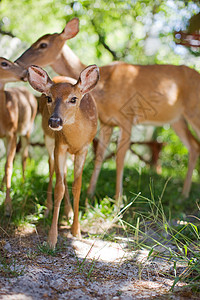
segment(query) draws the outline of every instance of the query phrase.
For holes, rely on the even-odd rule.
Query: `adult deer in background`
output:
[[[105,152],[108,145],[114,127],[119,125],[120,131],[120,135],[118,143],[116,162],[117,169],[116,188],[116,197],[122,196],[122,187],[124,160],[126,152],[129,147],[131,134],[131,129],[133,125],[142,124],[152,124],[156,126],[160,126],[166,123],[170,124],[189,151],[189,160],[188,169],[182,193],[187,198],[191,187],[192,175],[200,150],[199,143],[193,136],[189,130],[187,123],[189,123],[200,138],[200,75],[194,70],[185,66],[161,65],[133,65],[121,62],[115,62],[100,68],[100,80],[96,88],[92,93],[97,104],[100,123],[99,143],[98,145],[94,169],[88,190],[88,195],[93,195]],[[77,79],[80,72],[85,66],[73,52],[65,43],[69,39],[73,38],[79,31],[79,22],[76,17],[66,24],[65,28],[61,33],[47,34],[40,38],[15,61],[22,66],[27,67],[31,64],[37,64],[41,66],[45,66],[50,65],[58,74],[70,76]]]
[[[57,226],[59,214],[60,204],[67,188],[65,179],[67,171],[66,166],[67,152],[75,155],[74,166],[74,181],[72,190],[74,201],[74,217],[71,230],[73,235],[80,237],[80,227],[78,219],[79,207],[79,201],[81,189],[83,168],[89,145],[96,133],[97,127],[97,111],[95,102],[92,97],[88,92],[92,90],[98,82],[99,76],[99,70],[95,64],[86,68],[82,71],[76,84],[71,84],[71,80],[56,83],[52,81],[44,70],[35,66],[28,67],[28,79],[33,88],[46,95],[46,102],[43,106],[42,115],[42,124],[45,136],[45,141],[51,161],[50,173],[55,169],[56,177],[56,181],[54,193],[54,207],[52,223],[49,234],[48,241],[51,248],[55,248],[58,232]],[[47,203],[47,208],[51,208],[52,203]]]
[[[37,101],[33,95],[24,87],[15,87],[5,90],[4,87],[7,82],[11,82],[23,80],[25,79],[27,72],[25,69],[14,63],[0,56],[0,101],[1,105],[0,110],[0,138],[5,138],[6,155],[7,157],[5,167],[5,175],[2,184],[6,183],[5,215],[11,215],[12,206],[10,194],[12,170],[13,168],[13,162],[16,151],[17,139],[17,135],[21,136],[22,146],[22,159],[23,179],[26,165],[26,160],[28,156],[28,147],[30,135],[33,125],[34,119],[36,115],[37,111]]]

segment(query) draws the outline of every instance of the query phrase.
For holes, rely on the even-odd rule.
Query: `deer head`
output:
[[[91,65],[84,69],[80,74],[78,81],[74,85],[68,82],[64,82],[54,83],[50,78],[46,72],[41,68],[36,66],[32,66],[28,68],[28,78],[29,82],[34,89],[46,95],[47,101],[47,105],[50,117],[48,121],[49,127],[53,130],[61,130],[64,125],[71,124],[76,121],[76,114],[79,109],[81,100],[85,94],[92,90],[96,85],[99,79],[99,68],[95,65]]]
[[[27,71],[22,67],[17,64],[10,61],[3,57],[0,57],[0,81],[3,85],[4,84],[7,82],[12,82],[16,81],[25,80],[26,78]]]
[[[21,55],[15,62],[27,68],[33,64],[39,65],[39,66],[43,67],[47,65],[49,65],[54,62],[56,58],[58,58],[63,47],[66,41],[76,36],[79,31],[79,19],[77,18],[73,18],[73,19],[69,21],[66,25],[64,29],[61,33],[48,34],[43,36],[37,40],[34,44]]]

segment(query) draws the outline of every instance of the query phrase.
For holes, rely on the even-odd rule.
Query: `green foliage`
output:
[[[200,219],[193,219],[193,223],[189,222],[179,221],[173,222],[166,217],[162,203],[162,195],[157,203],[153,194],[151,199],[137,195],[132,200],[127,207],[128,208],[125,214],[130,214],[130,205],[134,205],[136,200],[142,201],[142,204],[146,203],[149,208],[147,212],[135,210],[135,216],[128,222],[126,217],[124,214],[125,208],[122,214],[119,213],[120,217],[118,221],[122,224],[126,236],[131,237],[131,241],[129,247],[135,251],[137,249],[147,249],[147,255],[146,260],[152,262],[159,258],[165,259],[167,263],[171,262],[173,265],[173,272],[171,276],[173,278],[174,282],[171,288],[172,292],[179,281],[186,283],[191,287],[193,291],[197,292],[199,291],[200,273],[200,244],[199,223]],[[144,260],[140,266],[139,278],[145,264]],[[167,276],[168,274],[164,272],[163,276]]]
[[[81,58],[85,64],[89,64],[93,63],[102,64],[108,63],[113,60],[122,60],[131,63],[138,63],[142,64],[151,63],[168,63],[179,64],[183,63],[196,66],[198,69],[198,63],[189,54],[187,50],[179,52],[175,51],[180,48],[175,46],[173,34],[174,30],[185,28],[189,19],[194,13],[198,13],[200,7],[197,1],[185,1],[178,0],[172,1],[134,0],[122,1],[116,0],[108,1],[104,0],[86,1],[77,1],[67,0],[55,1],[47,0],[43,1],[37,0],[24,0],[20,1],[10,0],[2,0],[0,4],[0,28],[2,32],[6,32],[19,38],[20,40],[29,44],[33,42],[41,36],[46,33],[60,32],[68,21],[74,17],[79,17],[80,21],[80,32],[75,39],[68,42],[71,47]]]
[[[17,155],[17,158],[14,163],[14,168],[12,177],[11,196],[14,209],[13,208],[12,221],[14,226],[18,226],[20,225],[29,223],[34,224],[39,221],[43,217],[44,205],[46,198],[46,193],[45,191],[47,187],[48,177],[48,166],[46,160],[46,175],[44,168],[42,166],[44,166],[44,161],[37,162],[34,160],[28,161],[29,166],[26,170],[26,178],[28,178],[28,182],[26,179],[23,184],[22,175],[21,158]],[[5,159],[1,159],[0,164],[1,176],[0,181],[3,179]],[[0,204],[2,204],[5,198],[6,192],[4,187],[4,190],[0,192],[1,193]],[[3,204],[1,207],[1,218],[3,221]],[[41,172],[42,168],[43,168],[43,173]]]
[[[49,243],[44,242],[43,244],[39,245],[38,246],[39,251],[44,254],[46,254],[52,256],[56,256],[59,251],[60,251],[60,247],[58,247],[58,244],[55,249],[49,248],[51,247],[47,244]]]
[[[188,155],[188,151],[184,145],[182,143],[179,138],[169,126],[170,125],[167,125],[162,128],[157,128],[156,130],[157,140],[160,141],[164,142],[165,144],[161,153],[161,159],[163,168],[165,171],[164,175],[169,175],[169,172],[166,170],[170,170],[171,175],[174,174],[180,174],[184,179],[187,169]]]

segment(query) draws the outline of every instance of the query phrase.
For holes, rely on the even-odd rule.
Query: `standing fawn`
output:
[[[26,160],[28,156],[28,147],[30,135],[33,125],[34,119],[36,115],[37,111],[37,101],[33,95],[24,87],[17,87],[4,90],[4,87],[7,82],[11,82],[24,80],[28,71],[25,70],[17,64],[13,63],[8,60],[4,58],[0,57],[0,101],[1,105],[0,112],[0,138],[5,138],[6,155],[7,157],[5,167],[5,175],[2,184],[6,183],[5,215],[11,215],[12,206],[10,194],[12,172],[13,166],[13,161],[15,156],[16,150],[17,140],[17,136],[21,136],[22,146],[22,159],[23,179],[26,165]]]
[[[187,198],[191,187],[192,175],[200,150],[199,143],[187,127],[190,123],[200,139],[200,76],[198,72],[186,66],[163,65],[134,65],[121,62],[115,62],[100,68],[100,80],[96,88],[92,93],[96,101],[100,123],[100,131],[94,170],[92,176],[88,190],[88,195],[93,195],[105,153],[107,147],[114,127],[119,125],[120,131],[116,160],[117,169],[116,186],[116,197],[121,196],[123,191],[122,186],[124,162],[125,155],[130,144],[131,130],[133,125],[142,124],[152,124],[156,126],[161,126],[166,123],[169,123],[189,151],[189,158],[188,169],[182,193]],[[48,34],[41,37],[15,61],[22,66],[27,67],[31,64],[36,64],[44,67],[50,65],[58,74],[70,76],[77,79],[80,72],[85,66],[73,52],[65,43],[69,39],[73,38],[79,31],[79,22],[76,17],[66,24],[64,30],[60,33]]]
[[[78,218],[79,208],[79,201],[81,190],[83,168],[89,145],[95,136],[97,128],[97,115],[96,104],[92,97],[88,92],[92,90],[97,84],[99,77],[99,70],[95,64],[86,68],[81,72],[78,80],[75,84],[71,84],[71,80],[63,82],[56,83],[52,81],[44,70],[36,66],[32,66],[28,68],[28,80],[32,87],[38,91],[46,95],[46,102],[43,106],[42,113],[42,125],[45,136],[45,141],[49,155],[51,178],[55,168],[56,177],[56,181],[54,193],[54,205],[53,218],[49,234],[48,241],[51,248],[55,248],[57,241],[58,230],[57,226],[61,201],[66,191],[67,187],[65,179],[67,171],[66,162],[68,152],[75,155],[74,166],[74,181],[72,190],[74,201],[74,216],[71,231],[74,236],[81,236]],[[52,206],[52,199],[48,198],[47,207],[50,210]],[[71,205],[68,203],[70,209]]]

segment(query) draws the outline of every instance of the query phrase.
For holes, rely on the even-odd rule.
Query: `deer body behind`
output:
[[[21,136],[22,142],[22,160],[23,178],[25,173],[26,160],[28,156],[28,146],[30,135],[33,125],[34,119],[36,115],[37,111],[37,101],[35,97],[24,87],[17,87],[8,89],[4,89],[5,82],[21,80],[26,76],[26,71],[22,68],[15,64],[9,61],[4,58],[0,58],[0,67],[1,71],[0,76],[0,138],[4,138],[6,150],[6,156],[7,156],[5,168],[5,175],[2,184],[6,183],[5,215],[10,215],[12,207],[10,194],[11,182],[12,171],[13,167],[13,162],[16,150],[17,140],[17,136]]]
[[[108,65],[100,67],[100,80],[96,88],[92,93],[97,104],[100,125],[99,138],[94,169],[88,190],[88,194],[93,196],[106,149],[109,143],[114,126],[119,126],[120,130],[120,136],[118,142],[116,161],[117,168],[116,185],[116,198],[122,195],[122,185],[124,161],[126,152],[129,148],[130,142],[132,125],[141,124],[152,124],[158,126],[169,123],[189,151],[189,158],[188,169],[182,193],[186,198],[189,194],[193,171],[200,152],[199,142],[191,133],[188,128],[189,123],[194,129],[200,139],[200,95],[199,91],[200,79],[200,75],[194,70],[185,66],[161,65],[133,65],[120,62],[115,62]],[[34,63],[44,67],[50,65],[58,74],[70,76],[77,79],[80,72],[85,66],[70,48],[64,43],[69,39],[73,38],[79,31],[78,23],[78,19],[74,18],[67,24],[62,32],[43,36],[19,57],[16,62],[26,67],[30,64]]]
[[[0,138],[3,138],[10,134],[9,132],[14,131],[19,135],[25,136],[29,132],[30,132],[32,128],[36,110],[37,106],[36,100],[34,96],[24,87],[15,87],[1,91],[0,92],[0,99],[1,104],[0,115]]]
[[[117,166],[116,187],[116,197],[122,195],[123,189],[122,185],[123,175],[124,160],[126,152],[130,145],[131,129],[133,125],[144,124],[149,124],[157,126],[161,126],[167,123],[170,124],[183,143],[187,148],[189,152],[188,172],[187,172],[182,193],[183,197],[188,197],[191,186],[192,176],[200,151],[200,146],[199,142],[191,133],[188,127],[189,123],[197,133],[198,138],[200,138],[200,74],[196,71],[186,66],[162,65],[133,65],[121,62],[115,62],[108,65],[100,67],[100,80],[95,90],[91,92],[96,102],[97,106],[100,123],[99,138],[94,169],[88,190],[88,193],[91,197],[94,193],[97,181],[106,150],[114,127],[119,125],[120,131],[120,136],[118,143],[116,162]],[[54,61],[51,65],[54,70],[63,75],[68,75],[77,78],[77,71],[84,67],[77,56],[71,54],[71,49],[65,44],[61,51],[60,57]],[[73,57],[73,62],[77,66],[76,70],[72,68],[72,62],[69,57]]]
[[[101,79],[97,87],[92,93],[96,101],[98,109],[99,117],[102,123],[112,126],[123,126],[123,122],[128,119],[131,125],[142,123],[160,125],[167,123],[172,123],[180,118],[180,116],[183,112],[185,103],[181,95],[187,92],[187,87],[182,83],[185,82],[184,66],[179,67],[170,65],[159,65],[139,66],[123,63],[115,64],[103,67],[100,68],[100,77]]]
[[[74,85],[65,80],[65,82],[52,82],[44,70],[35,66],[29,67],[29,81],[32,87],[46,95],[46,104],[43,96],[41,109],[42,115],[42,125],[45,137],[45,142],[49,155],[49,164],[50,178],[48,187],[47,206],[48,211],[52,209],[52,201],[51,197],[52,183],[52,177],[55,169],[56,177],[56,183],[54,193],[54,207],[53,218],[48,240],[50,247],[55,248],[58,232],[57,225],[61,200],[65,196],[66,203],[65,204],[68,216],[72,209],[68,193],[66,179],[67,168],[66,161],[68,152],[75,155],[74,166],[74,181],[72,190],[74,201],[74,217],[72,227],[72,235],[80,237],[80,227],[78,219],[80,194],[81,190],[82,177],[82,173],[89,145],[95,136],[97,128],[97,114],[96,105],[92,97],[88,92],[95,86],[98,80],[98,68],[95,66],[90,66],[81,72],[78,82]]]

